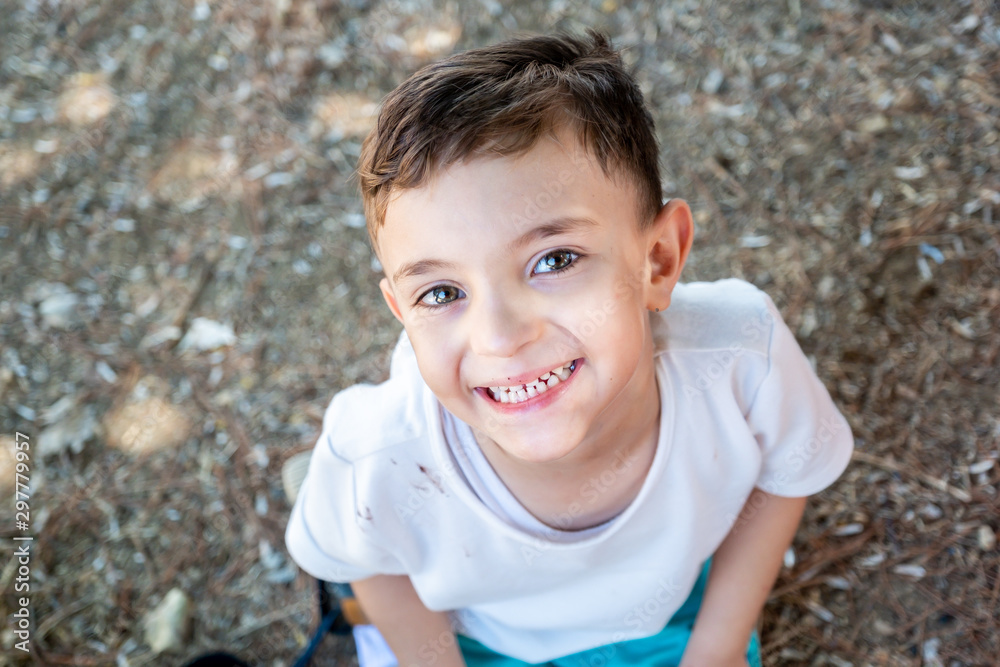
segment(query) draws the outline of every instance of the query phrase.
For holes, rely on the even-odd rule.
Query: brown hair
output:
[[[397,188],[420,187],[435,168],[442,168],[475,154],[512,155],[529,150],[542,135],[567,124],[575,130],[581,143],[597,160],[606,175],[623,176],[637,190],[640,219],[644,225],[652,221],[661,205],[662,192],[658,164],[658,147],[653,122],[636,83],[605,35],[590,31],[588,39],[563,35],[523,38],[468,51],[424,67],[401,84],[385,98],[376,125],[364,141],[358,169],[369,233],[374,244],[384,219],[391,192]]]

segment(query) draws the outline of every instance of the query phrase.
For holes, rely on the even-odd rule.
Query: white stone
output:
[[[169,591],[160,604],[147,615],[144,624],[144,630],[145,640],[155,655],[163,652],[182,649],[190,630],[190,615],[191,601],[181,589],[175,588]]]
[[[977,531],[977,537],[980,549],[985,552],[993,551],[996,546],[997,541],[996,534],[989,525],[980,525]]]
[[[206,318],[199,317],[193,320],[189,329],[179,344],[179,348],[183,350],[192,348],[200,351],[211,350],[219,347],[231,345],[237,341],[232,325],[220,323]]]
[[[68,329],[81,322],[78,308],[80,300],[78,296],[71,292],[60,292],[47,297],[39,304],[39,312],[45,325],[52,328],[63,329]]]

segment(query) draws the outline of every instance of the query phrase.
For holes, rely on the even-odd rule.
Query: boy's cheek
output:
[[[629,275],[616,281],[614,288],[614,294],[619,297],[633,296],[641,290],[642,284],[642,280],[644,275],[641,271],[637,271]]]

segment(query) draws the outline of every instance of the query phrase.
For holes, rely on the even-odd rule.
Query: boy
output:
[[[320,579],[351,583],[358,600],[402,665],[745,665],[759,662],[753,629],[803,512],[805,498],[838,478],[852,454],[851,432],[768,298],[747,283],[677,284],[694,234],[689,207],[678,199],[662,204],[656,137],[640,92],[604,36],[537,37],[470,51],[420,70],[386,98],[375,128],[365,142],[359,168],[370,237],[386,274],[380,285],[386,302],[405,330],[393,356],[389,380],[380,386],[355,386],[334,397],[286,534],[290,553],[303,568]]]

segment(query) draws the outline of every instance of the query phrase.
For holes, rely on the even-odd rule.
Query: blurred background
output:
[[[1000,13],[994,0],[949,3],[842,0],[785,0],[766,3],[471,0],[445,3],[417,0],[1,1],[0,16],[0,490],[3,500],[2,664],[175,666],[208,649],[226,648],[261,666],[290,664],[316,622],[313,584],[289,561],[282,540],[289,509],[279,475],[283,461],[314,444],[324,406],[336,391],[354,383],[382,381],[398,328],[378,294],[379,266],[367,242],[353,166],[382,96],[415,69],[447,54],[516,35],[595,28],[608,32],[641,82],[658,126],[666,195],[689,199],[699,228],[685,280],[743,277],[770,293],[855,431],[859,453],[839,483],[813,500],[763,620],[766,665],[988,665],[1000,654],[1000,557],[997,550],[1000,351]],[[18,593],[15,537],[31,536],[31,655],[14,649]],[[30,521],[15,523],[15,473],[29,471]],[[352,665],[351,642],[329,638],[316,664]],[[26,441],[31,455],[19,461],[17,443]]]

